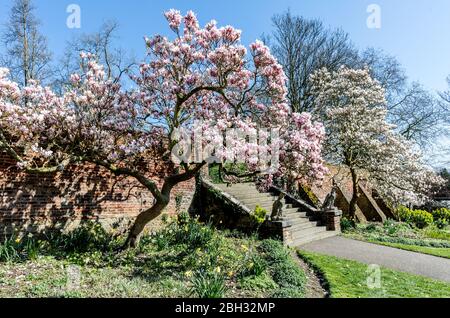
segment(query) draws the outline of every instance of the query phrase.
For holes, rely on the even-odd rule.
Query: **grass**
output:
[[[353,261],[302,251],[298,251],[298,255],[313,267],[318,272],[322,275],[327,284],[332,298],[446,298],[450,297],[450,284],[443,282],[437,281],[423,277],[384,268],[380,268],[380,283],[379,288],[369,288],[368,280],[371,282],[376,281],[368,265]]]
[[[0,265],[0,298],[38,298],[51,297],[78,298],[93,297],[98,298],[121,297],[125,298],[162,297],[182,297],[186,295],[184,283],[171,277],[160,280],[157,285],[150,280],[133,274],[133,268],[122,267],[116,268],[111,267],[99,268],[91,266],[80,266],[80,285],[70,288],[70,276],[68,272],[69,263],[50,257],[40,257],[36,260],[20,263],[12,263]]]
[[[105,297],[162,298],[194,297],[213,298],[227,297],[234,298],[247,297],[258,298],[281,297],[304,297],[305,274],[295,263],[287,250],[280,242],[269,240],[260,241],[255,237],[250,237],[234,232],[217,230],[183,214],[177,218],[167,220],[165,227],[155,234],[143,236],[138,248],[116,253],[116,249],[123,241],[123,237],[116,238],[108,234],[98,225],[87,224],[68,234],[47,234],[42,238],[11,238],[7,243],[7,253],[0,261],[0,297],[64,297],[101,298]]]
[[[444,248],[428,247],[424,246],[410,245],[398,243],[381,242],[373,241],[369,241],[369,242],[400,249],[431,255],[446,258],[450,258],[450,248]]]
[[[448,227],[447,226],[447,230],[436,229],[435,227],[429,227],[424,230],[424,235],[429,238],[434,239],[436,239],[450,241],[450,232]]]
[[[449,229],[439,229],[434,226],[430,226],[424,229],[419,229],[406,223],[397,222],[389,220],[381,224],[375,223],[363,224],[359,224],[354,228],[349,226],[344,228],[343,235],[349,238],[370,242],[371,243],[383,245],[415,252],[422,253],[445,258],[450,258],[450,234]]]

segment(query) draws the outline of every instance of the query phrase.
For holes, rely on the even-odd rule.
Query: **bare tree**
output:
[[[382,50],[373,48],[368,48],[360,54],[360,59],[355,66],[360,68],[368,66],[372,77],[378,80],[386,92],[386,99],[388,100],[388,104],[397,104],[399,96],[403,95],[407,82],[407,77],[404,70],[398,60],[394,57],[385,53]]]
[[[423,148],[427,148],[433,144],[437,137],[441,136],[446,130],[443,120],[448,114],[448,109],[442,106],[432,94],[427,91],[418,83],[412,83],[401,97],[403,98],[395,104],[390,104],[388,116],[389,120],[396,125],[399,133],[409,140],[414,142]]]
[[[450,89],[448,91],[442,92],[440,93],[440,97],[441,97],[443,101],[450,104]],[[448,82],[449,88],[450,88],[450,75],[447,79],[447,84]]]
[[[10,13],[8,22],[2,35],[2,40],[5,50],[1,57],[1,64],[10,69],[12,78],[21,85],[27,86],[30,80],[37,80],[41,82],[49,80],[52,74],[51,63],[52,56],[48,48],[47,40],[39,31],[40,23],[34,14],[35,8],[30,0],[14,0]]]
[[[103,23],[99,31],[89,34],[85,34],[74,38],[67,42],[64,54],[60,61],[60,65],[58,77],[55,85],[58,89],[62,89],[69,84],[68,80],[72,74],[80,70],[80,52],[90,53],[96,56],[101,64],[105,66],[107,74],[109,78],[121,78],[122,75],[135,65],[132,58],[128,57],[123,49],[115,45],[118,39],[117,33],[120,25],[114,20],[110,20]]]
[[[397,126],[397,131],[407,139],[414,142],[423,148],[431,146],[437,137],[445,131],[442,119],[448,116],[448,108],[443,107],[432,94],[427,91],[418,83],[409,83],[405,72],[398,60],[380,50],[369,48],[359,53],[350,41],[348,34],[339,29],[335,30],[327,29],[319,20],[310,20],[292,15],[289,11],[281,15],[273,16],[274,31],[265,39],[272,48],[273,52],[283,66],[288,79],[288,99],[293,110],[297,112],[307,111],[312,113],[315,118],[323,120],[325,109],[314,102],[314,97],[311,93],[310,75],[317,70],[325,67],[330,71],[334,71],[343,66],[355,68],[369,68],[372,77],[378,80],[386,92],[389,122]],[[450,93],[445,96],[450,103]]]
[[[294,111],[299,112],[308,111],[314,113],[315,107],[313,101],[313,96],[310,92],[311,87],[309,80],[310,75],[317,70],[324,67],[331,71],[336,70],[342,65],[351,66],[358,62],[358,52],[350,41],[348,34],[339,29],[335,30],[331,30],[327,28],[318,20],[309,20],[302,17],[294,16],[288,10],[286,13],[274,16],[272,20],[274,28],[273,32],[269,36],[264,39],[271,47],[273,53],[283,67],[288,78],[288,98],[291,106]]]
[[[396,58],[383,52],[384,51],[370,48],[361,53],[361,58],[358,67],[368,66],[371,72],[372,77],[378,80],[385,90],[386,94],[389,122],[397,126],[397,132],[407,139],[414,142],[422,148],[427,148],[431,146],[437,137],[441,135],[446,130],[443,124],[443,119],[448,116],[448,108],[442,106],[436,98],[419,83],[415,82],[409,83],[405,72],[401,65]]]
[[[449,129],[450,131],[450,75],[447,79],[448,87],[449,85],[449,90],[446,91],[439,94],[441,99],[440,102],[441,107],[447,110],[445,116],[443,116],[444,127],[445,126],[448,132]],[[447,165],[448,165],[450,164],[450,139],[448,134],[444,137],[444,142],[440,149],[441,151],[442,156],[446,158],[442,161]]]

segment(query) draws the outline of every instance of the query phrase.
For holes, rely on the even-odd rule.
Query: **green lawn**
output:
[[[430,226],[424,229],[419,229],[407,224],[389,220],[382,224],[378,223],[359,224],[354,228],[345,228],[343,232],[344,236],[349,238],[392,247],[446,258],[450,258],[450,234],[449,229],[439,229],[434,226]]]
[[[302,251],[298,251],[299,256],[321,273],[328,285],[332,297],[335,298],[433,298],[446,298],[450,297],[450,284],[434,280],[419,276],[383,268],[381,270],[380,284],[381,288],[369,288],[367,282],[368,278],[372,277],[368,271],[369,267],[365,264],[353,261]]]
[[[436,256],[446,258],[450,258],[450,248],[441,248],[431,247],[412,245],[397,243],[383,242],[373,241],[369,240],[369,242],[377,244],[405,250]]]

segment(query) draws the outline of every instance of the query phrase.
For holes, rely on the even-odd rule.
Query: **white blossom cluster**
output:
[[[357,70],[344,67],[333,73],[323,69],[312,75],[313,91],[317,99],[318,106],[325,115],[326,120],[325,125],[327,130],[326,155],[331,162],[348,166],[352,170],[358,174],[358,180],[365,179],[376,189],[378,193],[392,204],[419,204],[426,200],[432,188],[442,183],[442,179],[423,163],[421,152],[412,144],[394,131],[395,127],[387,122],[386,117],[387,111],[384,90],[376,80],[372,79],[367,69]]]

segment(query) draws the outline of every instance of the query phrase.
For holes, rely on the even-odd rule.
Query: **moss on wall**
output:
[[[309,204],[317,208],[321,205],[320,201],[309,186],[300,184],[299,187],[299,195],[301,199],[305,201]]]

